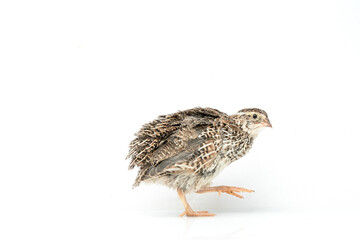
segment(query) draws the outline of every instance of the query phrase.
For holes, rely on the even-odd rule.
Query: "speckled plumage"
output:
[[[136,135],[136,138],[131,142],[128,156],[131,160],[129,167],[131,169],[138,165],[140,169],[133,187],[139,185],[141,181],[148,182],[160,183],[175,189],[179,189],[185,193],[194,191],[198,191],[210,185],[213,178],[226,166],[245,155],[251,148],[254,140],[261,129],[267,126],[271,126],[270,122],[266,113],[262,110],[254,108],[250,109],[244,109],[233,115],[228,115],[215,109],[209,108],[195,108],[167,115],[160,116],[155,120],[144,125]],[[257,118],[253,118],[256,114]]]

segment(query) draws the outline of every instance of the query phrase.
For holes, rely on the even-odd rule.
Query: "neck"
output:
[[[232,115],[233,124],[231,124],[237,126],[234,128],[236,128],[240,129],[248,134],[252,138],[256,138],[260,131],[263,130],[263,127],[255,128],[249,128],[248,126],[248,122],[243,118],[239,118],[239,116],[237,115],[233,116]]]
[[[249,134],[252,138],[256,138],[260,132],[264,129],[263,127],[251,128],[248,127],[246,122],[244,122],[240,125],[242,130]]]
[[[251,129],[249,134],[254,138],[256,138],[260,132],[265,128],[262,127],[257,127],[259,128]]]

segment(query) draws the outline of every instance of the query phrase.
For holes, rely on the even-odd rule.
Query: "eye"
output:
[[[256,119],[257,118],[257,114],[253,114],[253,118]]]

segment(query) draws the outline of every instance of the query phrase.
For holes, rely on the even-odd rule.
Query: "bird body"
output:
[[[258,109],[244,109],[233,115],[228,115],[215,109],[209,108],[195,108],[167,115],[159,116],[159,118],[143,126],[137,134],[135,139],[130,143],[130,151],[128,156],[132,159],[129,166],[129,170],[137,166],[140,168],[134,187],[139,185],[142,181],[146,182],[159,183],[175,189],[184,194],[191,192],[196,192],[209,187],[213,178],[217,176],[225,167],[245,155],[251,148],[254,140],[261,129],[265,126],[271,126],[266,113],[262,110]]]
[[[253,139],[250,135],[245,133],[241,135],[239,131],[234,130],[225,124],[219,126],[212,124],[207,127],[202,133],[196,136],[197,143],[189,143],[193,145],[188,147],[187,151],[179,153],[172,157],[167,159],[158,165],[149,167],[144,178],[144,182],[150,182],[161,183],[172,188],[176,189],[180,188],[186,193],[199,190],[210,185],[212,180],[228,165],[245,154],[251,148]],[[188,142],[194,139],[184,139]]]

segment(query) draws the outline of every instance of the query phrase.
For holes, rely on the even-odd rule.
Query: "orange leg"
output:
[[[214,187],[206,187],[196,192],[197,193],[217,192],[218,192],[220,196],[221,193],[225,193],[238,197],[238,198],[242,198],[244,197],[234,192],[246,192],[250,193],[255,191],[243,188],[238,187],[226,186],[216,186]]]
[[[180,216],[180,217],[184,216],[184,215],[192,217],[207,216],[214,216],[215,214],[208,213],[208,211],[193,211],[186,199],[184,192],[180,189],[177,190],[177,191],[180,198],[185,208],[184,214],[183,212]]]

